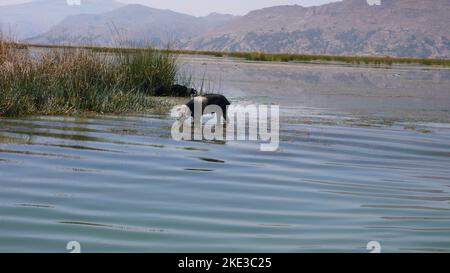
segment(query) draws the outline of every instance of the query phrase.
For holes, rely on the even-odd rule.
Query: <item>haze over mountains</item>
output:
[[[381,5],[368,5],[366,0],[345,0],[316,7],[280,6],[253,11],[244,16],[237,16],[214,14],[204,17],[199,17],[138,5],[126,5],[110,0],[84,0],[81,6],[67,6],[64,0],[40,0],[49,7],[37,13],[32,9],[38,9],[35,3],[4,7],[0,7],[0,26],[15,25],[20,31],[19,38],[24,41],[45,44],[79,44],[112,46],[128,44],[139,45],[149,42],[159,47],[166,46],[169,42],[171,47],[196,50],[282,52],[312,54],[347,55],[385,55],[401,57],[417,57],[450,58],[450,0],[381,0]],[[21,16],[12,16],[11,10],[18,14],[22,12]]]
[[[225,22],[235,17],[230,15],[213,14],[205,17],[196,17],[189,15],[166,10],[156,9],[145,6],[135,4],[131,4],[119,8],[112,11],[100,14],[83,14],[68,17],[49,31],[28,40],[34,43],[53,44],[62,44],[107,45],[107,46],[124,45],[144,45],[150,43],[155,46],[162,47],[169,45],[178,48],[185,46],[193,39],[202,35],[215,27],[221,25]]]
[[[51,27],[55,26],[68,16],[80,14],[96,14],[111,11],[125,5],[113,0],[83,0],[83,5],[75,5],[71,6],[67,4],[66,0],[40,0],[38,1],[15,5],[4,6],[0,6],[0,29],[4,34],[11,35],[20,40],[32,37],[45,32],[49,31]]]

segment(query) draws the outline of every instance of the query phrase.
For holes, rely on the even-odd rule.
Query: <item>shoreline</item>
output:
[[[187,102],[188,98],[180,97],[163,97],[147,96],[147,99],[152,100],[155,106],[149,108],[144,110],[134,111],[133,110],[118,112],[99,112],[88,110],[82,110],[76,109],[64,113],[60,112],[38,112],[25,114],[13,115],[0,115],[0,121],[3,119],[25,119],[31,117],[41,116],[50,117],[56,117],[79,118],[91,117],[112,116],[130,115],[137,114],[151,114],[160,115],[167,114],[173,107]]]
[[[38,55],[34,54],[33,48],[0,39],[0,116],[7,117],[14,117],[34,115],[78,115],[83,113],[114,114],[137,112],[153,112],[158,113],[165,112],[177,102],[176,98],[189,95],[175,91],[170,87],[177,83],[184,85],[190,85],[178,77],[178,65],[174,54],[158,51],[151,48],[145,49],[135,52],[118,51],[110,56],[105,56],[93,50],[86,50],[75,48],[67,48],[60,50],[56,48],[49,48]]]
[[[383,56],[362,56],[326,55],[304,54],[280,53],[252,52],[209,51],[205,51],[174,49],[155,49],[161,52],[179,55],[199,55],[215,57],[219,58],[224,57],[241,59],[250,61],[267,62],[275,62],[292,63],[296,62],[303,63],[326,64],[335,63],[341,63],[367,65],[381,65],[408,64],[427,66],[435,66],[450,67],[450,59],[416,58],[410,58]],[[79,49],[85,49],[92,50],[96,52],[107,53],[120,53],[147,50],[144,48],[134,48],[128,47],[118,48],[102,46],[87,46],[65,45],[46,45],[34,44],[16,43],[17,46],[23,48],[37,48],[60,49],[68,48]]]

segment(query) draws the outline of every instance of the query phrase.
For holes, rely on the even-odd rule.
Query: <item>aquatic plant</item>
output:
[[[177,68],[176,57],[173,53],[159,51],[149,48],[130,51],[119,51],[109,54],[103,54],[88,48],[64,47],[58,47],[46,48],[38,50],[16,44],[0,37],[0,115],[6,115],[11,116],[37,114],[72,114],[81,112],[110,113],[118,113],[161,109],[161,105],[171,106],[167,99],[158,99],[152,96],[157,88],[170,86],[176,82]]]
[[[229,57],[243,59],[251,61],[280,62],[335,62],[355,64],[387,65],[400,64],[412,64],[427,65],[450,66],[450,60],[444,59],[431,59],[409,58],[397,58],[386,56],[342,56],[320,55],[295,54],[283,53],[246,52],[228,52],[206,51],[173,50],[168,52],[180,54],[205,55],[219,57]]]
[[[227,57],[243,59],[252,61],[281,62],[290,62],[294,61],[299,62],[337,62],[355,64],[389,65],[398,64],[414,64],[425,65],[446,66],[450,66],[450,59],[437,59],[415,58],[399,58],[387,56],[345,56],[298,54],[284,53],[247,52],[208,51],[181,50],[163,49],[160,52],[176,54],[201,55],[220,57]],[[107,47],[73,46],[37,45],[21,45],[23,46],[49,48],[59,48],[63,47],[76,48],[81,48],[90,49],[97,52],[111,53],[126,52],[134,52],[141,49],[135,48],[126,48],[122,47],[118,48]]]

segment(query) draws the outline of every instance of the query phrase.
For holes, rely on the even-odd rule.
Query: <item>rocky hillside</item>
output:
[[[191,49],[202,50],[283,52],[313,54],[349,55],[387,55],[401,57],[419,57],[450,58],[450,0],[381,0],[381,5],[368,5],[367,0],[345,0],[316,7],[282,6],[267,8],[251,12],[247,15],[229,22],[192,41],[188,46]]]
[[[242,17],[218,14],[202,17],[197,17],[166,10],[156,9],[139,5],[127,5],[99,14],[78,14],[67,17],[48,31],[23,41],[46,44],[75,44],[112,46],[124,43],[138,45],[150,42],[159,47],[169,46],[176,48],[198,50],[283,52],[309,54],[344,55],[370,55],[404,57],[439,58],[450,58],[450,0],[345,0],[324,5],[312,7],[292,6],[277,6],[254,11]],[[47,16],[41,16],[44,23]],[[41,0],[47,2],[58,0]],[[113,1],[111,0],[94,0],[98,1]]]

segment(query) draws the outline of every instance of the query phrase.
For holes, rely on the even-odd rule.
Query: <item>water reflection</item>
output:
[[[186,251],[190,252],[279,251],[283,252],[328,251],[365,252],[367,241],[381,241],[384,251],[407,252],[423,251],[436,252],[450,251],[450,169],[450,124],[445,122],[448,116],[440,107],[450,108],[449,94],[442,88],[450,80],[448,71],[399,67],[388,69],[348,66],[260,66],[252,63],[236,66],[231,60],[207,65],[209,72],[222,71],[224,91],[234,103],[274,103],[282,105],[281,148],[275,153],[260,152],[259,143],[240,141],[176,141],[171,138],[170,129],[174,121],[167,116],[141,115],[73,118],[57,117],[34,117],[0,120],[0,251],[41,251],[64,252],[67,241],[80,240],[85,251],[148,252]]]

